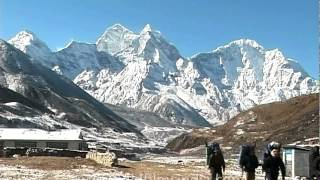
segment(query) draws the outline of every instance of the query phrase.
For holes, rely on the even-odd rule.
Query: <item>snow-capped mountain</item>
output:
[[[112,128],[117,131],[122,132],[133,132],[141,135],[134,125],[129,123],[91,96],[68,79],[59,75],[36,62],[32,62],[27,55],[6,42],[0,39],[0,107],[0,125],[6,126],[15,124],[19,127],[25,127],[26,124],[28,127],[55,128],[67,128],[79,126],[101,128],[105,127]]]
[[[5,41],[0,40],[0,127],[29,128],[37,128],[53,130],[63,128],[81,128],[86,139],[93,145],[97,142],[104,144],[110,148],[115,148],[130,152],[148,151],[153,152],[164,152],[163,148],[167,141],[188,130],[182,127],[178,127],[174,124],[165,120],[155,113],[143,111],[137,111],[133,109],[118,106],[102,104],[68,79],[58,74],[37,62],[39,60],[31,61],[30,57]],[[77,70],[77,68],[88,68],[91,64],[90,68],[96,68],[101,65],[103,67],[108,67],[112,70],[120,68],[113,63],[109,66],[106,60],[100,57],[107,57],[109,56],[98,56],[97,61],[90,63],[96,57],[93,51],[96,45],[90,45],[79,43],[71,43],[67,49],[61,51],[64,55],[72,60],[73,55],[69,50],[76,49],[78,60],[83,60],[82,64],[77,64],[73,66],[62,67],[63,70]],[[50,56],[55,58],[61,55],[57,53]],[[85,61],[85,57],[91,57],[90,62]],[[97,52],[98,55],[105,54]]]
[[[111,54],[115,54],[124,50],[130,46],[133,40],[137,38],[137,35],[131,31],[119,24],[115,24],[115,25],[107,29],[103,34],[97,41],[96,44],[97,44],[97,48],[99,51],[103,51],[107,52]]]
[[[278,49],[270,50],[265,49],[253,40],[243,39],[229,43],[228,45],[220,47],[208,53],[201,53],[194,56],[188,61],[182,61],[178,62],[181,77],[178,78],[178,83],[185,89],[190,89],[192,96],[187,96],[185,90],[181,91],[185,94],[180,96],[184,101],[189,102],[191,106],[197,109],[201,109],[201,114],[205,116],[209,119],[215,119],[216,116],[219,119],[229,119],[237,114],[241,111],[248,109],[256,105],[263,104],[275,101],[280,101],[304,94],[318,91],[315,81],[305,73],[298,63],[285,57]]]
[[[25,30],[20,32],[16,35],[16,36],[8,41],[8,42],[14,46],[18,49],[24,52],[28,55],[30,56],[30,58],[40,62],[45,65],[51,67],[54,63],[52,58],[51,57],[53,53],[51,51],[46,44],[37,37],[34,33],[30,31]]]
[[[126,106],[158,113],[161,117],[180,124],[195,126],[209,126],[213,124],[221,123],[233,117],[240,112],[256,105],[283,100],[304,94],[319,92],[316,82],[303,70],[298,63],[284,56],[279,49],[266,49],[253,40],[245,39],[234,41],[224,46],[219,47],[211,52],[197,54],[189,58],[182,57],[176,47],[167,41],[159,31],[153,31],[149,24],[145,26],[141,32],[135,33],[117,23],[105,31],[95,44],[72,42],[65,48],[57,52],[51,52],[35,54],[28,51],[31,47],[36,46],[27,38],[22,38],[19,34],[9,42],[36,60],[41,62],[45,59],[43,64],[74,81],[78,85],[101,102]]]

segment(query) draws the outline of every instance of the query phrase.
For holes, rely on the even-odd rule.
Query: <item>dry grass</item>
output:
[[[3,164],[7,166],[21,166],[31,169],[35,169],[43,171],[42,174],[41,179],[58,179],[71,176],[73,171],[67,171],[73,169],[89,169],[93,168],[95,170],[79,171],[74,171],[74,173],[83,173],[77,175],[80,179],[84,179],[88,178],[88,172],[103,172],[112,171],[117,172],[114,174],[131,174],[138,178],[149,180],[162,179],[172,180],[174,179],[185,180],[189,179],[206,180],[210,180],[210,174],[208,169],[202,164],[198,162],[183,164],[168,164],[156,162],[144,161],[120,161],[119,166],[112,168],[108,168],[98,164],[90,160],[81,158],[80,159],[63,157],[21,157],[17,158],[4,158],[0,159],[0,164]],[[227,169],[224,175],[224,180],[241,179],[240,175],[233,175],[234,168],[232,172],[232,164],[227,162]],[[29,177],[32,175],[24,175],[18,172],[15,174],[9,176],[12,177]],[[93,174],[93,176],[89,178],[99,179],[99,174]],[[55,170],[63,170],[64,174],[60,175],[56,175],[55,173],[62,173]]]
[[[190,180],[194,179],[199,180],[210,180],[210,171],[204,166],[200,163],[174,164],[168,164],[155,162],[141,161],[126,161],[120,163],[126,168],[119,168],[123,171],[132,174],[137,177],[148,180],[162,179],[171,180],[175,179],[180,180]],[[234,172],[235,168],[231,164],[227,162],[227,168],[224,174],[224,180],[239,180],[243,179],[239,174]],[[257,179],[264,179],[259,176],[257,176]]]
[[[183,149],[193,148],[200,145],[204,145],[205,141],[216,141],[223,145],[221,147],[232,147],[232,151],[225,152],[231,154],[239,153],[239,147],[241,144],[252,143],[257,143],[257,152],[262,152],[266,144],[273,140],[285,144],[292,143],[298,141],[304,141],[304,139],[317,137],[319,132],[319,94],[313,94],[311,95],[296,97],[284,102],[277,102],[258,106],[239,114],[223,125],[204,131],[201,129],[196,129],[189,133],[176,138],[167,145],[167,148],[177,152]],[[237,134],[240,130],[244,132],[244,133]]]
[[[21,156],[23,157],[15,158],[1,158],[0,160],[0,164],[3,164],[11,166],[24,166],[28,168],[34,169],[49,170],[60,170],[75,169],[79,169],[84,166],[92,166],[96,168],[106,168],[103,166],[98,164],[91,160],[82,158],[59,157],[53,157],[45,156],[43,157],[39,156],[35,157],[31,157]]]
[[[162,178],[164,178],[162,179],[187,177],[192,178],[207,179],[209,176],[209,171],[203,167],[204,168],[200,168],[197,166],[192,167],[185,165],[179,165],[165,164],[153,162],[143,161],[139,161],[141,162],[123,162],[120,164],[128,168],[123,168],[120,170],[127,172],[136,176],[137,177],[141,177],[144,179]]]

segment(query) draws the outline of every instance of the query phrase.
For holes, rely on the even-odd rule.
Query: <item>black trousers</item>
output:
[[[217,177],[219,179],[217,180],[222,180],[222,169],[220,168],[221,169],[217,168],[212,168],[211,166],[210,170],[211,172],[211,180],[216,180]]]
[[[246,180],[255,180],[255,172],[246,172]]]
[[[279,174],[277,173],[271,173],[267,172],[266,175],[266,180],[278,180],[278,178]]]

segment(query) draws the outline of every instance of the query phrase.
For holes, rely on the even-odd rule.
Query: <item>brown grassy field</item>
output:
[[[81,158],[51,157],[20,157],[18,158],[0,158],[0,179],[21,179],[36,180],[40,179],[47,180],[59,180],[63,179],[67,180],[74,179],[135,179],[158,180],[210,180],[210,175],[209,170],[204,166],[203,162],[188,161],[182,158],[180,162],[176,162],[172,164],[165,160],[162,162],[156,162],[152,160],[132,161],[121,159],[117,167],[108,168],[98,164],[90,160]],[[239,180],[244,179],[234,160],[227,160],[226,163],[227,168],[223,180]],[[264,179],[260,170],[257,173],[256,179],[260,180]],[[171,156],[164,159],[171,159]]]
[[[17,158],[4,158],[0,159],[0,166],[15,167],[14,173],[7,175],[3,174],[4,170],[0,170],[1,178],[26,179],[69,179],[67,177],[85,179],[98,179],[104,177],[109,177],[104,174],[111,172],[117,175],[119,174],[130,175],[130,178],[121,175],[120,178],[126,179],[146,179],[150,180],[161,179],[189,179],[206,180],[210,178],[209,170],[202,164],[194,162],[189,163],[173,164],[155,162],[145,161],[129,161],[125,160],[119,162],[119,166],[111,168],[105,167],[87,159],[79,158],[80,159],[61,157],[21,157]],[[228,168],[224,179],[240,179],[239,175],[232,175],[229,168]],[[76,172],[78,176],[72,177],[74,176]],[[91,176],[86,176],[89,172]],[[34,174],[38,175],[36,177],[32,176]],[[29,173],[27,176],[25,172]],[[57,174],[61,174],[58,177]]]
[[[24,166],[32,169],[49,170],[60,170],[73,169],[80,168],[84,166],[92,166],[96,168],[104,168],[103,166],[98,164],[91,160],[82,158],[76,159],[77,158],[61,157],[51,157],[47,156],[43,157],[40,156],[36,157],[31,157],[21,156],[23,157],[15,158],[2,158],[0,162],[0,164],[4,164],[10,166]]]

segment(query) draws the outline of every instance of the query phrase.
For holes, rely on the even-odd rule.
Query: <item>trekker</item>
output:
[[[312,178],[316,177],[316,178],[320,179],[320,159],[319,148],[320,147],[316,146],[312,148],[310,152],[311,168],[311,176]]]
[[[255,170],[259,165],[258,159],[256,155],[255,154],[255,146],[253,145],[242,145],[241,148],[240,154],[240,158],[239,163],[242,170],[243,171],[245,171],[246,175],[246,180],[255,180]]]
[[[224,173],[225,169],[225,163],[224,158],[222,152],[218,143],[212,143],[209,147],[206,142],[207,152],[207,165],[209,166],[211,173],[211,178],[212,180],[216,180],[217,177],[218,179],[218,180],[222,179],[222,170]]]
[[[286,172],[284,164],[280,156],[280,152],[281,146],[279,143],[275,142],[270,142],[272,143],[268,144],[267,150],[265,154],[264,153],[264,158],[262,168],[264,172],[265,170],[266,175],[266,177],[265,175],[266,180],[277,180],[279,175],[279,170],[281,170],[282,178],[284,180],[285,178],[285,174]]]

